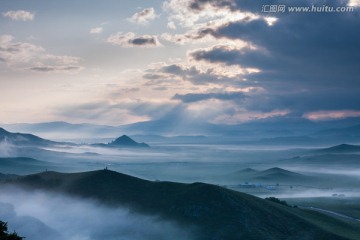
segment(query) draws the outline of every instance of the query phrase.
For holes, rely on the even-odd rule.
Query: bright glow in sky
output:
[[[84,122],[117,125],[142,121],[177,118],[194,121],[227,124],[236,124],[257,119],[288,116],[318,120],[336,119],[357,116],[360,110],[360,69],[358,65],[360,61],[359,5],[354,4],[354,12],[338,13],[261,13],[263,2],[236,0],[207,0],[106,1],[94,0],[65,1],[21,0],[0,0],[0,123],[38,122],[59,120],[77,123]],[[325,1],[328,6],[342,6],[343,2]],[[314,2],[302,1],[301,6],[310,6]]]

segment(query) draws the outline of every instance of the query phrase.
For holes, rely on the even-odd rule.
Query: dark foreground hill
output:
[[[68,174],[53,172],[46,172],[19,178],[11,183],[32,189],[43,189],[62,192],[77,196],[95,199],[108,204],[125,206],[129,207],[135,211],[158,216],[168,219],[174,220],[183,226],[195,229],[196,239],[207,240],[215,240],[219,239],[230,240],[241,239],[252,240],[276,240],[280,239],[295,240],[335,240],[356,239],[338,236],[344,233],[350,235],[357,230],[340,221],[321,215],[321,225],[318,220],[312,219],[311,213],[302,210],[284,206],[242,193],[226,189],[218,186],[200,183],[186,184],[167,182],[153,182],[107,170],[89,172]],[[341,231],[336,232],[332,226],[336,226]]]

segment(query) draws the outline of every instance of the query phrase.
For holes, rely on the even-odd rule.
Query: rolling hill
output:
[[[261,171],[256,170],[249,168],[243,169],[229,175],[230,179],[238,181],[256,182],[267,183],[272,183],[278,182],[283,183],[289,183],[294,184],[292,183],[314,181],[313,177],[286,170],[278,167],[268,169]]]
[[[286,170],[281,168],[275,167],[260,172],[256,174],[252,177],[252,179],[257,180],[277,181],[291,181],[289,182],[305,180],[307,176],[297,173]]]
[[[339,145],[338,145],[331,147],[318,150],[317,151],[317,152],[326,153],[360,153],[360,146],[356,145],[345,144],[341,144]]]
[[[356,239],[346,237],[357,233],[355,228],[338,220],[323,216],[321,224],[312,220],[313,215],[302,210],[284,206],[242,193],[226,189],[218,186],[201,183],[186,184],[170,182],[153,182],[107,170],[67,174],[55,172],[46,172],[22,177],[11,183],[28,188],[62,192],[76,196],[95,199],[108,204],[126,206],[138,212],[160,216],[166,219],[174,220],[183,226],[196,230],[196,239],[204,240],[209,239],[213,240],[218,239],[231,240],[236,239],[261,240],[282,239],[295,240],[308,239],[324,240],[330,239],[335,240]],[[345,231],[335,232],[333,226],[341,226]]]
[[[300,165],[304,164],[311,165],[323,165],[328,167],[331,166],[339,166],[342,168],[358,168],[360,165],[360,154],[352,153],[335,153],[317,152],[317,155],[313,150],[312,155],[307,155],[299,157],[289,159],[285,159],[280,162],[284,164],[290,165],[288,164]]]
[[[57,143],[55,142],[41,138],[31,134],[17,133],[13,133],[9,132],[2,128],[0,128],[0,142],[5,142],[12,145],[19,146],[47,146],[53,144]]]

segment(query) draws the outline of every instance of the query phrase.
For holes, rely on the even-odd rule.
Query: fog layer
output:
[[[13,188],[5,187],[0,187],[0,220],[6,221],[11,231],[16,230],[20,236],[26,237],[26,240],[55,240],[59,239],[76,240],[143,240],[192,239],[188,230],[182,228],[171,222],[163,220],[158,217],[152,216],[147,216],[130,212],[128,209],[108,207],[93,201],[76,198],[58,194],[38,191],[31,192]]]

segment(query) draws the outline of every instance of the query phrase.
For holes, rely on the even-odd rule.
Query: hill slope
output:
[[[262,182],[267,183],[281,182],[282,183],[292,183],[301,182],[299,181],[305,182],[314,180],[312,177],[301,174],[283,169],[281,168],[275,167],[273,168],[267,169],[262,171],[258,171],[253,169],[248,168],[246,169],[240,170],[236,172],[229,175],[229,179],[236,181]]]
[[[31,134],[17,133],[13,133],[9,132],[2,128],[0,128],[0,142],[5,142],[9,144],[15,145],[28,146],[46,146],[52,144],[56,143],[55,142],[41,138]]]
[[[67,174],[52,172],[47,172],[39,174],[25,176],[13,182],[26,187],[45,189],[64,192],[74,195],[90,198],[94,198],[109,204],[127,206],[144,213],[159,215],[165,218],[174,220],[186,226],[198,226],[198,239],[224,239],[228,240],[237,239],[259,240],[264,239],[268,240],[275,239],[309,239],[329,239],[336,240],[349,239],[338,236],[327,229],[323,229],[309,222],[303,217],[298,215],[296,211],[301,211],[270,202],[245,194],[225,189],[217,186],[201,183],[185,184],[169,182],[153,182],[106,170],[81,173]],[[345,227],[348,232],[355,231],[350,227]]]
[[[360,146],[356,145],[345,144],[342,144],[338,145],[331,147],[318,150],[319,152],[326,153],[352,153],[359,152],[360,154]]]

